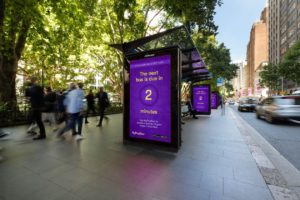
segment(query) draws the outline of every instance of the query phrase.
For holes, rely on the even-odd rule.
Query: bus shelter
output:
[[[181,145],[181,86],[182,82],[187,82],[191,84],[210,79],[211,75],[193,42],[189,32],[184,26],[181,26],[123,44],[112,44],[110,46],[122,51],[124,56],[123,79],[124,110],[123,125],[123,140],[125,144],[130,143],[134,143],[151,144],[177,151]]]

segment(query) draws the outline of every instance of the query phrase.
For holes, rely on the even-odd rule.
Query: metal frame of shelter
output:
[[[188,31],[185,26],[180,26],[172,29],[126,43],[120,44],[112,44],[110,46],[123,52],[124,60],[123,75],[124,101],[123,136],[123,143],[140,141],[129,137],[129,117],[130,119],[129,98],[130,94],[129,87],[130,59],[142,56],[147,56],[163,54],[163,52],[168,52],[173,55],[177,55],[177,58],[173,56],[172,61],[174,69],[172,69],[172,81],[171,85],[178,85],[171,88],[172,93],[171,95],[173,99],[171,103],[171,107],[175,113],[172,114],[172,127],[177,126],[171,131],[176,132],[177,136],[173,137],[170,144],[163,144],[158,142],[146,141],[141,141],[148,143],[158,145],[172,149],[178,150],[181,145],[181,113],[180,104],[181,100],[180,83],[185,82],[193,84],[202,81],[211,79],[211,74],[207,69],[205,64],[193,42],[189,32]],[[175,102],[174,98],[177,99]]]
[[[193,42],[189,32],[185,26],[181,26],[162,32],[139,39],[127,43],[121,44],[115,44],[109,45],[123,52],[125,59],[127,55],[135,53],[148,51],[150,50],[164,48],[169,47],[178,46],[181,51],[182,55],[181,60],[181,69],[182,75],[181,80],[185,82],[189,82],[193,83],[206,80],[211,79],[211,73],[207,69],[205,64]],[[126,67],[125,65],[125,70],[129,70]]]

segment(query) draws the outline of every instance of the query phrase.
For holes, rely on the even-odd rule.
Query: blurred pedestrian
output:
[[[83,139],[82,134],[82,125],[84,112],[83,105],[84,94],[82,89],[84,84],[80,83],[79,82],[77,90],[75,84],[71,84],[70,89],[71,89],[66,96],[64,103],[66,107],[66,111],[68,115],[68,119],[67,124],[64,128],[58,131],[58,136],[60,136],[66,132],[72,129],[72,130],[76,130],[76,125],[78,130],[73,132],[73,136],[75,133],[75,138],[76,140]]]
[[[198,119],[198,117],[196,117],[196,111],[193,107],[190,97],[188,97],[187,100],[186,104],[188,107],[188,109],[190,113],[194,119]]]
[[[46,139],[46,134],[44,125],[41,118],[41,112],[44,105],[44,97],[43,88],[37,84],[36,83],[36,77],[32,76],[30,79],[30,83],[31,83],[29,88],[26,92],[26,96],[29,98],[31,106],[31,114],[32,118],[37,124],[39,128],[40,132],[40,134],[34,138],[32,139],[37,140]]]
[[[95,98],[92,90],[90,88],[88,95],[85,96],[87,103],[87,109],[85,117],[85,123],[89,123],[87,119],[88,118],[88,114],[89,114],[91,110],[93,114],[97,113],[95,112],[95,108],[94,104],[95,102],[94,100]]]
[[[44,104],[45,104],[43,112],[43,121],[48,121],[50,124],[50,126],[54,126],[54,127],[53,131],[57,130],[57,126],[55,114],[56,110],[57,97],[56,93],[52,91],[51,87],[47,87],[45,91]]]
[[[101,87],[100,86],[99,91],[96,96],[98,99],[99,110],[100,118],[99,123],[96,125],[99,127],[103,126],[102,125],[102,123],[104,116],[105,109],[109,106],[109,101],[107,93],[105,92],[103,87]]]

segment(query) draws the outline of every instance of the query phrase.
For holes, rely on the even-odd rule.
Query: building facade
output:
[[[269,42],[269,62],[274,64],[278,64],[281,60],[289,48],[290,48],[299,40],[300,36],[300,0],[268,0],[269,13],[268,18],[269,18],[268,22]],[[294,89],[298,87],[293,82],[286,80],[282,80],[282,86],[285,90]]]
[[[268,17],[268,30],[269,38],[268,49],[269,57],[268,55],[269,61],[269,62],[274,64],[278,64],[280,60],[280,12],[280,4],[281,0],[269,0],[268,3],[268,10],[269,8]]]
[[[247,64],[246,61],[236,61],[232,63],[235,64],[239,67],[237,71],[237,76],[232,80],[232,84],[235,92],[235,97],[238,98],[244,96],[246,96],[244,90],[245,92],[246,86],[245,75],[244,70]]]
[[[268,62],[268,30],[267,26],[268,18],[268,9],[266,8],[265,7],[261,14],[260,20],[259,21],[254,23],[251,30],[250,35],[250,39],[247,48],[247,65],[246,69],[247,77],[246,86],[248,90],[248,94],[249,96],[256,95],[257,87],[256,80],[255,82],[256,72],[262,64]]]

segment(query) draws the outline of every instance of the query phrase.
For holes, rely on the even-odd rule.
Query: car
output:
[[[258,102],[258,98],[256,97],[244,97],[243,99],[242,97],[239,101],[238,109],[240,112],[245,111],[254,112],[255,110],[256,105]]]
[[[300,90],[297,90],[293,92],[293,95],[300,95]]]
[[[296,95],[289,95],[287,96],[276,96],[267,98],[257,105],[255,111],[256,109],[256,117],[259,118],[265,118],[267,122],[273,123],[277,120],[287,120],[296,122],[300,123],[300,96]]]
[[[228,104],[230,105],[234,105],[235,103],[235,101],[233,100],[229,100]]]

